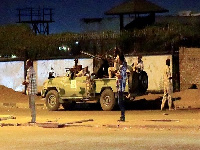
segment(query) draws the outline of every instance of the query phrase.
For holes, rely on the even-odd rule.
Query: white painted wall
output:
[[[168,57],[171,61],[172,63],[172,56],[170,55],[159,55],[157,56],[145,56],[142,58],[144,65],[144,70],[148,75],[148,84],[149,82],[148,90],[151,91],[158,91],[163,90],[163,74],[164,68],[166,64],[166,60]],[[134,62],[137,62],[137,57],[126,57],[126,62],[127,60],[128,65],[130,65]],[[172,67],[171,68],[171,73],[172,71]],[[170,65],[172,66],[172,64]]]
[[[23,68],[24,66],[24,62],[22,61],[14,61],[12,62],[0,62],[0,71],[1,69],[0,78],[0,85],[3,85],[16,91],[24,91],[24,86],[21,84],[24,79],[24,72]],[[165,60],[168,58],[172,59],[173,58],[169,55],[161,55],[157,56],[144,56],[142,59],[144,63],[144,71],[146,71],[148,75],[149,81],[149,86],[148,90],[153,91],[159,91],[163,89],[163,83],[162,85],[163,77],[163,69],[165,65]],[[64,76],[66,72],[65,73],[65,68],[70,68],[74,66],[74,59],[64,59],[60,60],[41,60],[34,62],[34,67],[37,74],[37,77],[38,91],[40,91],[44,81],[48,78],[48,74],[52,66],[54,73],[55,71],[55,76]],[[82,68],[88,66],[91,73],[93,72],[93,60],[91,59],[79,59],[79,64],[82,64]],[[126,57],[126,60],[129,65],[133,64],[132,63],[137,61],[137,57]]]
[[[36,62],[35,61],[34,67],[37,73],[38,91],[40,91],[42,87],[43,82],[48,78],[49,73],[51,70],[51,68],[53,68],[54,76],[65,76],[66,74],[66,69],[64,68],[72,68],[75,64],[74,59],[61,59],[59,60],[40,60]],[[83,68],[87,66],[90,72],[93,72],[93,60],[91,59],[79,59],[78,65],[79,64],[81,64]]]
[[[21,90],[25,87],[21,84],[24,79],[24,65],[23,61],[13,61],[11,62],[0,62],[0,85],[3,85],[9,88],[11,88],[15,90],[16,91],[23,91]]]

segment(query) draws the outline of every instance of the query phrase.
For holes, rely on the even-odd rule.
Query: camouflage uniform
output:
[[[138,62],[134,63],[133,68],[134,71],[139,72],[143,71],[144,69],[144,65],[142,60],[140,59],[143,57],[138,57]]]
[[[172,94],[173,90],[172,83],[172,77],[170,69],[171,68],[167,65],[166,64],[164,71],[163,79],[164,83],[164,93],[161,106],[161,109],[162,111],[165,105],[166,100],[168,100],[169,111],[170,110],[172,109]]]
[[[109,67],[108,70],[109,78],[112,78],[112,72],[114,72],[118,70],[119,70],[119,62],[118,64],[117,60],[119,56],[117,56],[114,61],[114,67]]]
[[[88,69],[88,67],[83,68],[81,71],[78,71],[80,72],[75,75],[78,77],[84,76],[88,75],[89,77],[90,73]]]

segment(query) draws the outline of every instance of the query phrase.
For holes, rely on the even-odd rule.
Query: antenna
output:
[[[35,33],[36,34],[44,34],[48,35],[49,33],[49,23],[56,22],[52,20],[53,13],[53,9],[51,8],[45,8],[41,9],[39,6],[39,8],[35,8],[29,7],[31,8],[27,8],[17,9],[18,13],[18,19],[19,19],[17,23],[25,23],[30,24],[32,25],[32,29]]]

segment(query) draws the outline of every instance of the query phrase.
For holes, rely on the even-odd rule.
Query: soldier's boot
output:
[[[162,100],[161,109],[162,110],[163,110],[167,99],[166,96],[166,95],[165,93]]]
[[[161,112],[164,108],[164,105],[162,103],[161,106]]]
[[[112,71],[108,72],[109,76],[109,78],[112,78],[112,72],[110,72]]]
[[[117,121],[124,122],[125,122],[125,117],[119,117],[121,118]]]
[[[173,110],[172,105],[172,103],[170,102],[168,102],[169,110]]]
[[[170,95],[168,95],[168,102],[169,110],[173,110],[172,105],[172,100]]]

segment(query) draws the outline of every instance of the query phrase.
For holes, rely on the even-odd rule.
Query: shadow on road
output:
[[[126,106],[126,110],[159,110],[161,109],[162,97],[158,97],[158,98],[151,100],[142,99],[127,103]],[[172,101],[179,100],[182,98],[178,97],[177,98],[173,98]],[[165,107],[163,108],[168,109],[169,107],[168,108],[168,103],[166,100]],[[174,107],[173,105],[172,107]]]
[[[158,97],[158,98],[150,100],[142,99],[131,101],[126,102],[125,105],[126,110],[160,110],[162,101],[162,97]],[[74,107],[71,111],[89,111],[87,110],[92,111],[101,111],[102,109],[99,103],[97,104],[80,103],[79,103],[75,105],[75,109]],[[119,110],[119,106],[117,104],[116,107],[115,106],[114,111],[118,111]],[[168,109],[168,105],[166,101],[165,108]],[[178,100],[180,99],[178,98],[173,98],[173,101]],[[64,109],[60,109],[60,111],[65,111]]]
[[[141,100],[130,101],[125,103],[126,110],[155,110],[160,109],[162,98],[158,98],[154,100],[139,99]],[[79,103],[75,105],[75,109],[74,107],[71,111],[79,111],[77,110],[85,111],[89,111],[87,110],[94,111],[101,111],[102,109],[99,103],[97,104],[80,103]],[[118,111],[119,109],[118,105],[116,105],[116,108],[115,106],[114,111]],[[64,109],[60,109],[60,111],[65,111]]]
[[[126,110],[155,110],[160,109],[162,98],[161,96],[160,98],[158,98],[154,100],[150,100],[142,99],[126,103]]]

